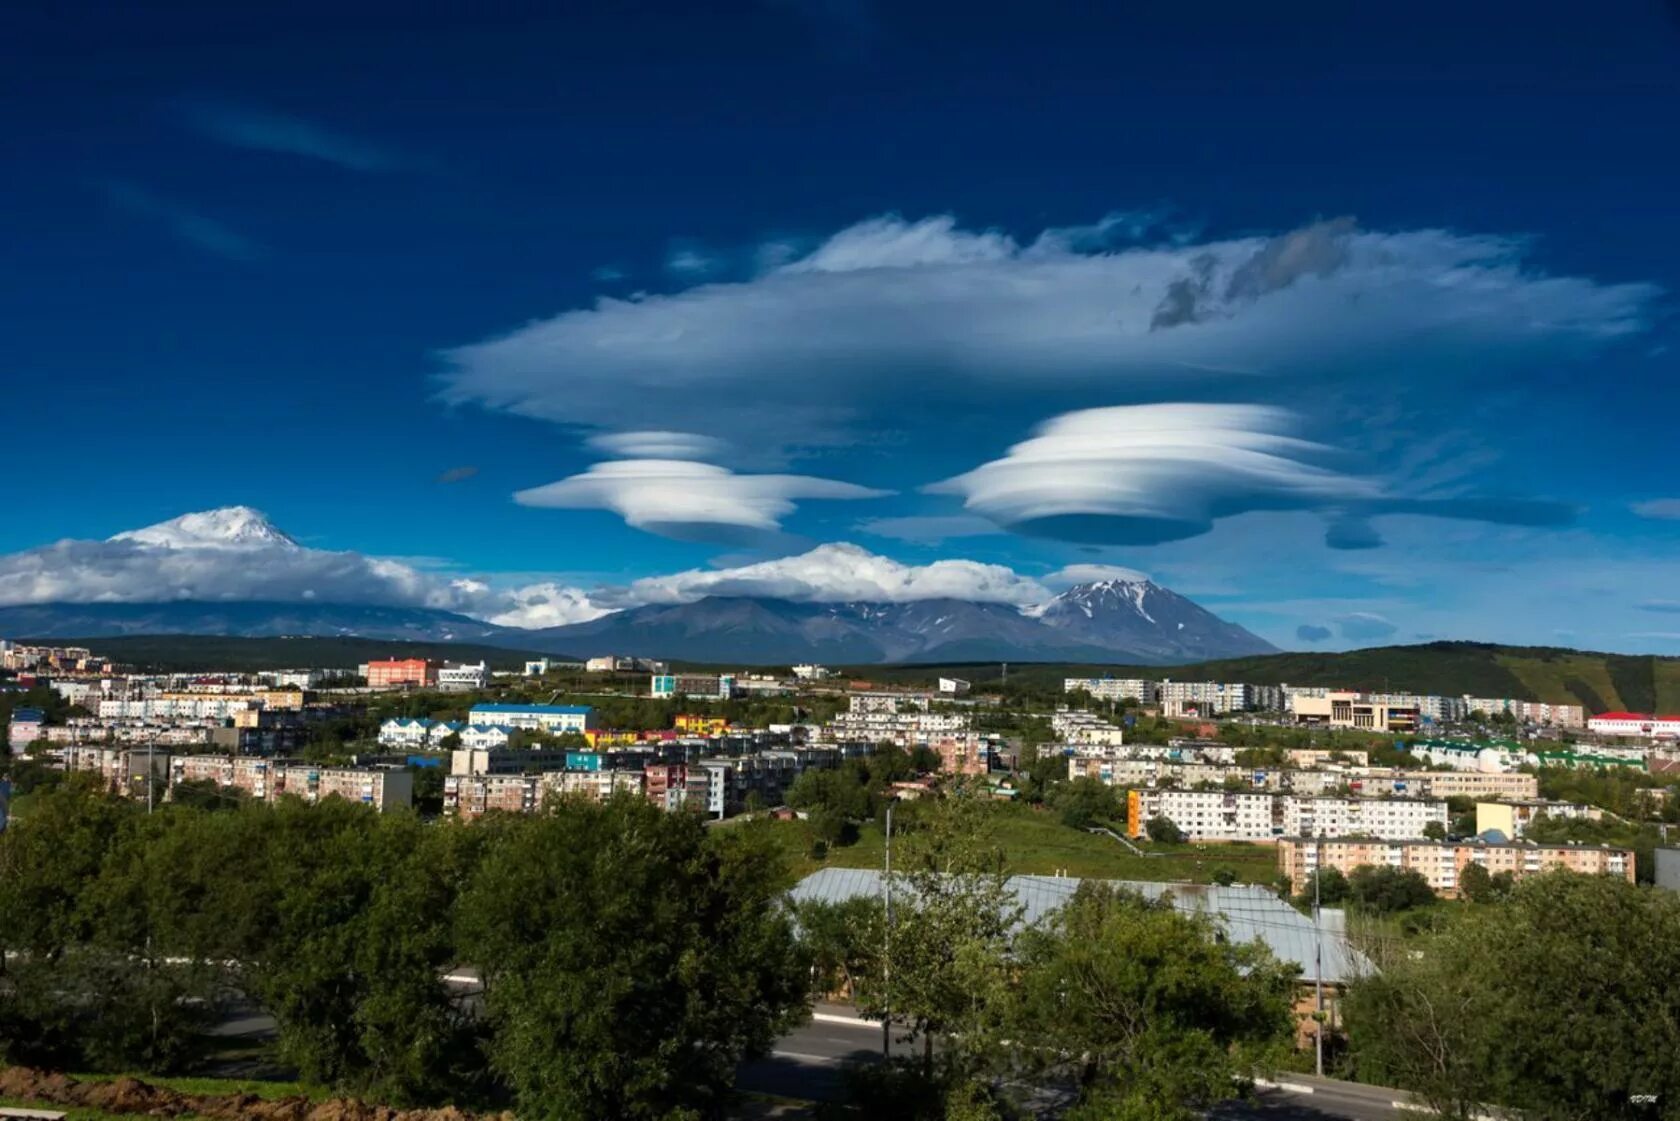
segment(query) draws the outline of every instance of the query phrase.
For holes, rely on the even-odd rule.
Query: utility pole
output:
[[[1320,915],[1321,899],[1320,888],[1323,868],[1322,861],[1322,837],[1316,837],[1315,842],[1315,858],[1313,919],[1315,942],[1315,1068],[1317,1076],[1322,1077],[1324,1073],[1323,1037],[1325,1017],[1322,972],[1323,957]]]
[[[884,868],[885,919],[883,969],[883,1060],[890,1059],[890,1023],[891,1019],[890,998],[890,966],[892,919],[891,849],[893,801],[889,800],[886,810],[885,823]]]
[[[148,814],[152,814],[154,807],[155,769],[155,739],[148,742],[148,761],[146,781],[147,785],[147,800]]]

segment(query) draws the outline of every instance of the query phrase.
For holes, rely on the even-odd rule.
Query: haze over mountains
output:
[[[233,507],[183,517],[98,542],[64,542],[11,556],[0,574],[0,633],[12,637],[57,638],[144,634],[357,636],[397,640],[471,642],[574,655],[612,652],[700,661],[766,664],[821,660],[847,663],[974,660],[1098,660],[1161,664],[1272,652],[1276,647],[1140,575],[1079,584],[1041,603],[994,602],[939,595],[893,601],[826,602],[744,593],[696,595],[688,602],[633,605],[576,623],[547,627],[508,626],[505,615],[489,621],[493,593],[480,581],[432,579],[396,562],[306,548],[249,508]]]

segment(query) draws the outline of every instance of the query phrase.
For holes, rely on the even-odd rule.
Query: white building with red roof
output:
[[[1588,720],[1588,729],[1593,732],[1607,735],[1652,738],[1680,738],[1680,715],[1656,715],[1617,711],[1595,715]]]

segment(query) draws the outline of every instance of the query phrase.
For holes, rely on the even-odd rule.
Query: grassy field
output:
[[[1054,814],[1022,806],[999,806],[996,818],[996,840],[1004,850],[1011,873],[1172,882],[1209,883],[1216,869],[1229,869],[1241,883],[1270,883],[1277,873],[1274,849],[1261,845],[1221,844],[1168,846],[1145,844],[1144,849],[1161,855],[1139,857],[1110,837],[1076,830],[1062,824]],[[824,867],[882,868],[884,855],[883,831],[873,823],[864,826],[856,843],[831,849],[825,862],[810,858],[808,829],[803,822],[775,822],[768,825],[786,852],[798,878]]]

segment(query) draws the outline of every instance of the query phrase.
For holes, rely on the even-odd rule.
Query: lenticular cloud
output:
[[[1469,496],[1411,496],[1392,493],[1382,481],[1336,470],[1331,448],[1288,434],[1298,421],[1290,411],[1264,406],[1175,403],[1082,410],[1053,418],[999,459],[924,489],[930,493],[960,495],[967,510],[1014,532],[1090,544],[1151,545],[1202,535],[1219,519],[1253,511],[1313,509],[1327,517],[1326,544],[1339,549],[1370,548],[1382,541],[1369,519],[1377,515],[1409,514],[1527,526],[1564,524],[1574,518],[1572,507],[1540,500]]]
[[[1027,242],[998,231],[964,231],[949,215],[911,221],[889,215],[843,229],[806,254],[749,277],[625,299],[607,298],[444,353],[444,397],[607,432],[641,431],[651,406],[695,431],[752,432],[755,453],[854,442],[862,432],[940,422],[954,409],[1014,416],[1058,393],[1098,393],[1097,401],[1123,400],[1129,387],[1202,384],[1212,375],[1278,379],[1323,376],[1422,390],[1449,380],[1496,371],[1541,353],[1553,361],[1643,329],[1656,288],[1545,274],[1525,261],[1522,240],[1427,230],[1368,232],[1343,219],[1270,236],[1116,248],[1109,238],[1123,223],[1048,230]]]

